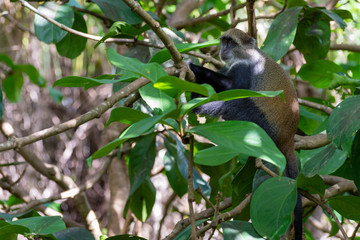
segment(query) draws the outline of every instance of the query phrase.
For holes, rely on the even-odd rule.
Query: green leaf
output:
[[[40,87],[44,87],[46,86],[46,82],[45,81],[40,75],[36,68],[32,65],[28,64],[23,65],[19,64],[14,67],[13,70],[23,72],[28,75],[30,81]]]
[[[329,117],[327,124],[327,130],[328,138],[332,141],[339,146],[348,140],[360,127],[360,96],[352,96],[354,97],[349,97],[343,101],[334,109]]]
[[[188,171],[188,161],[189,153],[184,147],[182,143],[172,134],[170,134],[171,138],[176,142],[176,151],[172,153],[176,160],[177,166],[180,172],[184,179],[187,179]],[[201,175],[197,170],[196,168],[193,168],[193,183],[194,189],[200,188],[204,194],[205,196],[209,197],[211,192],[211,189],[208,183],[203,179]]]
[[[166,112],[161,115],[159,115],[152,117],[146,118],[138,121],[130,126],[120,135],[118,139],[114,140],[103,147],[97,151],[90,157],[86,160],[91,167],[92,160],[102,157],[106,156],[108,154],[117,147],[121,145],[121,144],[129,139],[137,137],[144,133],[150,129],[158,122],[168,114],[170,113]]]
[[[333,173],[343,165],[347,159],[348,153],[347,151],[343,151],[339,149],[336,149],[335,152],[327,162],[323,168],[317,173],[320,175],[328,175]]]
[[[259,234],[269,239],[279,239],[287,230],[291,223],[292,213],[296,204],[297,194],[296,184],[295,180],[284,177],[282,177],[280,181],[279,178],[272,178],[267,180],[257,188],[252,198],[250,209],[251,219],[254,227]]]
[[[186,193],[187,193],[187,183],[186,179],[182,176],[178,168],[175,157],[176,156],[172,155],[171,151],[167,151],[164,156],[163,160],[165,172],[171,187],[178,196],[181,197]],[[165,145],[168,146],[168,144],[166,140],[165,141]],[[176,148],[175,151],[176,153]]]
[[[305,18],[298,23],[297,31],[295,37],[294,42],[293,42],[295,46],[298,50],[302,52],[307,62],[309,62],[325,58],[329,50],[330,46],[330,26],[329,21],[323,21],[316,19],[312,19]],[[314,16],[314,13],[309,14]]]
[[[263,46],[261,49],[276,61],[285,55],[288,50],[293,42],[296,33],[299,14],[303,7],[293,7],[287,9],[276,17],[272,23],[269,30]]]
[[[360,86],[360,80],[356,79],[353,79],[349,77],[344,74],[333,74],[333,78],[328,87],[330,89],[334,89],[340,86],[345,87],[343,88],[348,88]]]
[[[34,25],[35,33],[38,39],[48,44],[53,43],[57,43],[63,39],[67,33],[66,31],[61,29],[40,16],[36,14],[34,21]],[[53,2],[45,2],[44,4],[38,7],[38,11],[50,18],[51,18],[64,25],[68,27],[72,27],[74,20],[74,12],[72,8],[66,5],[59,5]]]
[[[69,33],[67,33],[67,34],[62,40],[57,43],[56,42],[56,47],[59,54],[68,58],[73,59],[77,57],[82,53],[86,46],[87,40],[88,39],[77,35],[76,35]],[[72,26],[72,29],[85,33],[87,33],[87,26],[85,21],[82,15],[76,12],[75,13],[74,18],[74,22]]]
[[[126,23],[121,21],[117,21],[116,23],[115,21],[109,29],[107,33],[95,44],[94,49],[96,49],[98,45],[102,43],[107,39],[115,36],[121,34],[121,28],[126,25]]]
[[[24,226],[30,229],[30,232],[34,234],[40,234],[42,235],[51,234],[64,229],[66,228],[65,223],[62,221],[60,216],[41,216],[39,217],[33,217],[21,219],[11,222],[10,223],[14,225],[19,225]]]
[[[228,90],[223,92],[210,94],[210,97],[206,98],[196,98],[191,100],[185,104],[181,106],[181,113],[182,117],[184,115],[193,109],[199,106],[212,101],[226,101],[243,98],[252,97],[274,97],[280,95],[282,95],[283,90],[277,91],[258,91],[258,92],[245,89],[234,89],[232,90]],[[201,85],[204,86],[206,85]]]
[[[247,162],[234,177],[232,183],[232,187],[233,193],[232,191],[233,206],[235,206],[241,203],[245,198],[247,194],[252,192],[252,185],[254,177],[255,171],[256,173],[255,162],[255,158],[249,158]]]
[[[180,94],[186,91],[198,93],[204,96],[209,96],[209,93],[207,88],[202,85],[194,83],[189,82],[173,76],[165,76],[160,78],[154,83],[154,87],[167,93],[169,96],[174,97],[178,94]]]
[[[359,130],[356,134],[355,138],[353,141],[352,145],[350,158],[352,166],[354,181],[355,184],[359,192],[360,188],[360,132]]]
[[[255,124],[256,123],[241,121],[226,121],[224,122],[216,122],[198,126],[189,130],[189,132],[203,136],[220,146],[230,149],[240,154],[245,154],[243,155],[258,157],[275,165],[280,169],[281,174],[285,168],[286,162],[285,158],[281,152],[277,148],[271,139],[262,128]],[[243,136],[240,139],[239,136]]]
[[[136,217],[138,219],[142,221],[143,222],[147,221],[146,220],[150,215],[155,202],[156,194],[156,190],[148,176],[137,189],[130,197],[126,205],[128,205]],[[127,207],[124,208],[127,209]]]
[[[113,49],[115,48],[110,47],[107,52],[107,56],[110,62],[115,66],[121,69],[123,69],[131,72],[136,73],[154,82],[160,78],[167,75],[166,71],[162,68],[160,64],[156,63],[153,63],[145,64],[134,58],[126,57],[119,54]]]
[[[144,238],[140,237],[127,234],[121,234],[123,235],[118,235],[106,238],[106,240],[147,240]]]
[[[77,240],[81,239],[88,240],[95,240],[95,239],[91,233],[87,229],[78,227],[70,227],[72,228],[65,229],[58,232],[54,233],[54,235],[57,239],[58,240]],[[109,239],[108,237],[107,239]]]
[[[3,99],[3,92],[1,88],[0,89],[0,120],[2,118],[4,110]]]
[[[141,138],[137,143],[130,153],[129,160],[129,171],[130,187],[130,191],[129,196],[131,196],[139,187],[145,180],[146,178],[150,177],[152,167],[153,167],[156,155],[155,141],[156,133],[152,133]]]
[[[110,123],[115,122],[121,122],[127,124],[132,124],[143,119],[150,117],[150,115],[149,115],[137,110],[125,107],[118,107],[120,108],[116,108],[111,111],[110,117],[106,125],[107,127]]]
[[[223,228],[223,232],[224,240],[258,240],[263,239],[255,230],[252,224],[248,222],[242,221],[235,220],[227,222],[221,223],[221,227]]]
[[[175,240],[188,240],[190,238],[191,234],[191,225],[189,225],[178,234],[176,236],[174,239]],[[208,220],[204,219],[200,219],[195,222],[195,225],[198,226]]]
[[[300,105],[300,117],[299,126],[298,126],[302,131],[308,135],[313,135],[321,132],[325,130],[326,127],[327,115],[322,112],[321,111],[306,107]]]
[[[229,90],[217,93],[215,96],[214,93],[211,97],[212,100],[216,100],[227,101],[235,99],[251,97],[275,97],[283,94],[283,90],[275,91],[253,91],[245,89],[232,89],[234,90]]]
[[[347,25],[345,21],[337,14],[336,13],[336,12],[326,9],[321,9],[320,11],[327,15],[329,17],[333,20],[334,20],[344,31],[346,26],[347,28]]]
[[[175,44],[175,46],[180,53],[184,53],[206,47],[217,45],[219,44],[219,40],[217,38],[216,40],[212,40],[207,42],[201,43],[185,43]],[[167,48],[164,48],[153,56],[148,63],[155,62],[160,64],[172,58]]]
[[[53,100],[58,104],[60,104],[63,98],[63,94],[58,90],[54,88],[48,87],[49,92]]]
[[[297,181],[297,187],[298,187],[307,191],[311,194],[319,194],[322,196],[324,195],[326,187],[324,182],[322,178],[318,175],[316,175],[310,178],[305,177],[303,174],[299,174],[296,181]]]
[[[2,82],[2,87],[6,97],[10,102],[19,102],[21,99],[21,95],[22,87],[24,82],[23,77],[21,72],[13,72],[5,78]]]
[[[317,60],[303,65],[299,71],[298,74],[303,80],[310,82],[314,87],[321,88],[327,88],[334,80],[338,72],[344,72],[344,69],[338,65],[331,61],[325,60]]]
[[[209,166],[215,166],[223,164],[229,161],[238,155],[238,153],[231,149],[227,149],[226,147],[219,146],[216,146],[198,151],[195,155],[194,159],[194,163]]]
[[[113,21],[125,21],[129,24],[133,25],[140,24],[143,20],[133,11],[121,0],[93,0],[93,2],[97,4],[102,9],[103,13]]]
[[[9,207],[11,207],[18,204],[24,203],[25,202],[14,195],[12,195],[8,198],[7,205]]]
[[[303,172],[304,176],[309,178],[315,176],[326,164],[331,158],[334,154],[337,148],[332,144],[330,144],[325,147],[324,147],[317,153],[311,156],[308,159],[304,160],[305,162],[302,169],[302,174]]]
[[[17,238],[17,234],[20,234],[25,235],[26,233],[30,233],[30,229],[24,226],[13,225],[1,220],[0,221],[0,239],[13,240],[19,239]]]
[[[129,74],[131,75],[124,75],[119,78],[113,79],[106,79],[92,78],[76,76],[70,76],[62,78],[54,82],[53,86],[72,87],[83,87],[87,89],[91,87],[99,86],[103,84],[113,84],[119,82],[125,81],[132,80],[136,79],[133,74]]]
[[[142,98],[153,110],[157,109],[161,109],[163,112],[168,111],[170,111],[176,109],[176,105],[173,98],[169,96],[162,91],[161,91],[153,86],[153,83],[151,83],[146,85],[139,89],[139,92]]]
[[[2,62],[8,66],[9,67],[13,69],[15,66],[15,65],[9,56],[8,56],[4,54],[0,54],[0,62]]]
[[[360,197],[354,196],[348,195],[350,196],[339,196],[328,199],[328,202],[332,208],[336,210],[338,212],[344,217],[353,220],[359,221],[360,219]]]

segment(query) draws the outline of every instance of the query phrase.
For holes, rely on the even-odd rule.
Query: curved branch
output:
[[[331,44],[330,46],[330,50],[345,50],[355,52],[360,52],[360,47],[359,45],[345,44]]]
[[[99,41],[102,39],[102,36],[98,36],[78,31],[68,27],[45,15],[40,12],[25,0],[20,0],[21,4],[25,7],[29,9],[29,10],[42,17],[48,21],[61,29],[73,34],[79,36],[86,38],[90,40]],[[157,47],[148,42],[144,41],[137,40],[131,39],[107,38],[104,42],[109,43],[138,43],[142,45],[154,47]],[[163,48],[159,46],[158,48]]]
[[[295,135],[295,149],[309,149],[307,150],[319,148],[329,144],[331,142],[328,138],[326,134],[320,134],[322,133],[312,136],[303,136]]]
[[[324,105],[316,103],[299,98],[298,99],[299,104],[316,109],[324,112],[328,115],[330,115],[333,110],[333,109]]]
[[[5,142],[0,144],[0,152],[11,149],[18,149],[22,147],[35,142],[58,134],[81,125],[95,118],[99,118],[103,113],[109,109],[120,100],[128,96],[133,92],[137,90],[141,87],[149,83],[150,81],[144,78],[139,78],[122,89],[115,93],[102,103],[93,109],[82,115],[76,118],[72,119],[68,121],[52,127],[34,133],[24,137],[16,138],[15,137]]]
[[[23,213],[39,205],[51,202],[56,200],[63,199],[73,198],[77,196],[79,194],[94,186],[102,177],[107,171],[109,167],[111,162],[111,158],[107,158],[102,168],[99,170],[83,184],[81,186],[70,189],[58,194],[56,194],[50,197],[42,199],[34,200],[30,202],[25,206],[14,212],[11,214],[15,214]]]
[[[307,192],[301,189],[298,189],[299,193],[312,201],[318,205],[329,214],[330,214],[335,221],[343,235],[345,240],[349,240],[349,239],[344,229],[339,220],[334,213],[334,211],[320,200],[313,196]]]

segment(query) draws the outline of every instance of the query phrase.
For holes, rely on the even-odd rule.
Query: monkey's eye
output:
[[[230,39],[228,42],[229,45],[233,47],[237,45],[237,44],[234,40]]]

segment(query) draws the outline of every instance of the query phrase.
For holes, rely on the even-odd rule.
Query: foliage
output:
[[[132,40],[133,44],[148,42],[152,47],[145,44],[150,57],[144,61],[141,56],[129,57],[135,48],[129,47],[127,54],[120,54],[112,46],[106,50],[108,62],[117,70],[110,74],[98,76],[66,76],[56,80],[52,87],[83,87],[85,92],[105,84],[126,86],[117,91],[127,91],[125,87],[143,78],[150,80],[147,84],[138,89],[139,95],[138,105],[131,108],[119,102],[120,106],[112,108],[107,126],[118,122],[130,125],[114,140],[106,143],[86,159],[90,167],[95,159],[106,157],[116,149],[119,153],[125,143],[132,143],[132,148],[126,155],[130,187],[123,216],[130,210],[138,220],[145,222],[151,214],[156,200],[156,189],[152,181],[152,169],[162,141],[164,172],[172,189],[180,198],[188,192],[189,180],[188,172],[194,162],[192,181],[194,189],[199,189],[203,196],[195,192],[197,202],[204,196],[216,206],[216,194],[221,191],[224,197],[232,197],[234,207],[242,202],[247,194],[253,193],[250,207],[237,216],[230,216],[236,220],[221,223],[224,239],[277,239],[286,232],[290,225],[292,213],[295,206],[298,186],[310,193],[321,195],[332,209],[343,219],[359,221],[360,197],[347,192],[339,196],[326,196],[326,185],[321,175],[341,176],[354,181],[358,190],[360,185],[360,78],[360,57],[354,53],[348,55],[348,62],[341,64],[330,57],[331,35],[335,30],[331,23],[344,30],[353,17],[350,12],[342,9],[330,10],[320,7],[312,7],[305,1],[288,1],[288,7],[273,20],[261,49],[276,61],[287,55],[292,45],[303,55],[306,61],[297,72],[294,68],[290,71],[292,79],[300,79],[323,92],[324,99],[310,98],[306,100],[333,109],[329,116],[315,108],[301,107],[299,129],[309,135],[326,131],[329,142],[326,146],[318,146],[314,149],[297,149],[297,155],[301,164],[301,173],[296,181],[282,176],[286,166],[285,158],[265,131],[254,123],[239,121],[220,122],[207,117],[205,124],[200,124],[192,110],[200,105],[215,101],[226,101],[250,97],[282,97],[282,91],[265,91],[257,92],[241,89],[215,93],[211,86],[188,82],[166,71],[173,57],[167,48],[156,51],[160,46],[159,39],[148,41],[155,33],[139,14],[131,10],[124,1],[94,0],[86,6],[95,8],[109,19],[111,26],[90,51],[96,51],[98,46],[114,38],[118,40]],[[168,26],[164,16],[155,16],[156,5],[149,1],[141,1],[140,4],[172,38],[178,51],[189,59],[192,51],[209,53],[219,43],[218,38],[229,25],[229,17],[225,16],[184,27],[179,31],[172,26]],[[34,216],[17,216],[3,215],[0,224],[0,239],[16,239],[18,234],[29,238],[36,236],[45,239],[77,239],[78,235],[90,240],[94,238],[85,228],[66,228],[60,217],[40,216],[33,210]],[[55,44],[60,55],[74,60],[86,50],[88,39],[70,33],[54,25],[37,14],[33,22],[37,39],[47,44]],[[5,54],[0,54],[0,62],[9,68],[2,80],[2,90],[8,102],[20,102],[25,76],[40,88],[48,85],[36,68],[29,64],[17,64]],[[63,4],[46,2],[38,7],[38,11],[66,26],[86,34],[88,25],[81,10],[71,7],[71,2]],[[228,6],[222,1],[207,1],[198,9],[194,10],[192,17],[207,12],[211,9],[224,10]],[[253,156],[267,161],[267,166],[281,176],[270,178],[260,170],[256,170],[254,161]],[[184,33],[198,34],[204,41],[200,43],[190,43],[183,40]],[[188,226],[180,231],[174,239],[188,239],[192,229]],[[106,239],[144,239],[138,236],[117,235]],[[176,6],[170,3],[164,10],[168,15],[172,14]],[[195,135],[208,139],[207,145],[195,137],[195,142],[187,141]],[[205,218],[195,222],[200,227],[213,219]],[[50,88],[54,99],[60,100],[59,92]],[[203,179],[206,172],[211,172],[209,182]],[[192,99],[191,92],[203,96]],[[335,102],[334,94],[340,97],[341,101]],[[10,199],[5,205],[12,207]],[[1,100],[1,117],[3,105]]]

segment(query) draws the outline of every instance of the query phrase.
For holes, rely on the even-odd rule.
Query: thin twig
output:
[[[246,197],[241,203],[231,210],[229,211],[218,215],[218,217],[209,224],[199,229],[198,234],[202,234],[204,233],[211,228],[215,227],[220,223],[230,219],[236,216],[241,213],[248,204],[250,204],[251,198],[252,198],[252,194],[251,193],[246,196]]]
[[[277,177],[278,175],[271,170],[265,166],[260,158],[256,158],[256,168],[263,170],[263,171],[272,177]]]
[[[25,0],[20,0],[21,4],[25,7],[29,9],[29,10],[42,17],[48,21],[61,29],[73,34],[79,36],[86,38],[90,40],[99,41],[102,39],[102,36],[98,36],[78,31],[74,29],[68,27],[45,15],[40,12]],[[138,43],[142,45],[149,46],[153,47],[153,44],[143,41],[131,39],[110,38],[109,38],[104,41],[104,42],[109,43],[129,43],[133,44],[134,43]]]
[[[192,135],[191,134],[189,143],[190,147],[190,155],[188,163],[188,174],[187,178],[188,184],[188,202],[190,214],[191,228],[191,234],[190,238],[191,240],[195,240],[197,239],[196,228],[196,224],[195,220],[193,204],[195,200],[193,185],[193,165],[194,145],[194,136]]]
[[[107,24],[113,22],[111,19],[106,16],[100,14],[89,10],[84,8],[79,8],[74,6],[70,6],[74,9],[80,12],[88,14],[98,18],[105,22]]]
[[[200,196],[201,194],[201,196],[205,201],[208,205],[216,211],[216,208],[214,204],[205,196],[200,187],[199,187],[196,189],[195,190]]]
[[[213,218],[215,221],[215,225],[217,226],[218,224],[218,216],[220,212],[219,208],[220,204],[220,200],[222,199],[222,195],[219,191],[216,197],[216,202],[214,218]],[[210,235],[208,239],[209,240],[211,240],[217,228],[218,227],[214,227],[213,228],[212,233]]]
[[[106,172],[111,162],[111,158],[107,158],[104,164],[101,169],[97,171],[95,175],[91,177],[82,185],[78,187],[74,188],[71,189],[44,199],[34,200],[30,202],[25,206],[13,213],[14,214],[23,213],[41,204],[43,204],[51,202],[56,200],[63,199],[73,198],[79,194],[94,186],[102,177]]]
[[[161,230],[163,226],[163,224],[167,215],[168,215],[168,212],[171,205],[175,199],[177,195],[174,191],[170,196],[165,203],[164,208],[164,214],[159,224],[160,224],[157,236],[157,240],[160,240],[161,238]]]
[[[298,192],[305,197],[314,202],[317,204],[329,214],[332,216],[339,228],[343,235],[345,240],[349,240],[349,239],[339,220],[334,213],[332,209],[325,204],[320,200],[308,193],[308,192],[301,189],[298,189]]]
[[[284,3],[283,8],[278,12],[274,15],[274,19],[275,18],[283,12],[284,12],[287,6],[287,0],[285,0]]]
[[[360,221],[355,228],[351,237],[352,240],[355,240],[357,231],[359,230],[360,226]]]
[[[16,27],[25,32],[29,32],[31,35],[35,35],[35,33],[31,30],[27,28],[19,22],[12,16],[10,15],[8,11],[7,11],[1,7],[0,6],[0,11],[3,11],[3,14],[0,16],[3,16],[8,19],[10,23],[14,23]]]
[[[184,219],[183,219],[176,223],[176,224],[172,231],[168,236],[163,239],[165,240],[169,240],[173,239],[185,228],[190,225],[190,219],[188,218]],[[199,213],[195,214],[195,218],[196,220],[201,219],[205,219],[210,217],[214,215],[215,211],[214,209],[210,208],[207,209]],[[232,199],[230,198],[225,198],[223,202],[220,203],[219,210],[222,211],[232,206]]]
[[[312,108],[319,110],[327,114],[328,115],[330,115],[333,110],[333,109],[324,105],[316,103],[299,98],[298,99],[299,104]]]
[[[257,39],[257,30],[256,25],[255,10],[254,8],[255,0],[246,0],[246,8],[248,20],[248,34],[255,39]]]
[[[178,30],[189,26],[193,26],[203,22],[209,21],[225,15],[229,14],[231,10],[229,9],[221,11],[220,11],[214,14],[209,15],[202,17],[189,19],[184,21],[178,22],[173,24],[173,27],[177,29]],[[246,4],[239,4],[233,8],[233,10],[237,10],[241,8],[245,7]]]

